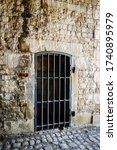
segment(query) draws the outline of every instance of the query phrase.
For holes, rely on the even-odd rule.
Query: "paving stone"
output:
[[[11,143],[15,143],[15,139],[11,139]]]
[[[63,139],[60,137],[58,137],[58,141],[61,142]]]
[[[58,132],[57,131],[56,136],[60,137],[62,135]]]
[[[28,150],[28,146],[23,146],[22,148],[21,146],[21,150]]]
[[[40,150],[73,150],[99,150],[100,148],[100,141],[99,132],[100,132],[98,127],[94,128],[93,127],[82,129],[81,129],[77,127],[71,127],[69,128],[61,131],[56,130],[46,131],[40,132],[44,134],[37,133],[31,134],[29,132],[28,136],[27,134],[20,137],[16,137],[14,140],[14,137],[9,137],[8,140],[6,138],[4,141],[0,141],[0,150],[37,150],[35,149]]]
[[[88,150],[93,150],[93,148],[88,145],[86,146]]]
[[[88,142],[84,142],[84,143],[82,144],[86,146],[90,144]]]
[[[71,132],[66,132],[66,135],[71,135]]]
[[[58,145],[60,143],[58,141],[54,141],[52,142],[54,145]]]
[[[20,148],[21,147],[21,143],[14,143],[13,146],[15,148]]]
[[[29,142],[27,141],[25,141],[21,144],[24,146],[28,146],[29,144]]]
[[[23,138],[19,138],[15,140],[18,142],[23,142]]]
[[[30,137],[31,140],[35,140],[35,137]]]
[[[38,149],[42,147],[42,144],[37,144],[39,145],[35,145],[34,148]]]
[[[42,135],[43,135],[43,131],[39,131],[39,134]]]
[[[86,150],[85,146],[83,145],[79,145],[80,149],[82,150]]]
[[[54,138],[55,136],[55,134],[50,135]]]
[[[101,141],[97,142],[97,146],[100,147],[100,142]]]
[[[54,136],[53,141],[57,141],[59,140],[55,137]]]
[[[40,140],[36,140],[36,144],[40,144],[42,142]]]
[[[7,150],[9,150],[11,147],[11,145],[9,144],[5,145],[4,144],[4,148]]]
[[[72,148],[76,148],[77,146],[77,144],[73,143],[69,143],[68,145]]]
[[[95,147],[94,150],[99,150],[100,148],[99,147]]]
[[[36,140],[40,140],[41,139],[40,136],[36,136],[36,138],[35,136]]]
[[[67,143],[71,143],[72,141],[69,139],[66,140]]]
[[[74,143],[78,144],[76,145],[81,145],[81,142],[79,140],[75,140]]]
[[[25,141],[29,141],[29,138],[25,137],[24,140]]]
[[[47,143],[47,140],[44,138],[42,138],[42,143]]]
[[[29,141],[30,145],[34,145],[35,143],[35,141],[33,140],[31,140]]]
[[[73,139],[73,135],[70,135],[69,138],[72,139]]]
[[[41,150],[45,150],[42,148],[38,149]]]
[[[53,141],[50,135],[47,136],[47,141],[50,142],[52,142]]]
[[[64,136],[66,134],[63,132],[61,132],[61,135]]]
[[[68,139],[68,136],[64,136],[62,137],[64,140]]]
[[[28,146],[28,150],[33,150],[35,148],[32,146]]]
[[[77,133],[77,131],[76,130],[72,130],[72,133],[73,135]]]
[[[1,145],[7,145],[11,143],[9,141],[5,141],[4,144]]]
[[[44,147],[45,150],[53,150],[52,146],[50,145],[46,145],[48,146]]]
[[[62,143],[61,145],[60,143],[60,148],[63,149],[68,149],[69,148],[67,144],[66,143]]]

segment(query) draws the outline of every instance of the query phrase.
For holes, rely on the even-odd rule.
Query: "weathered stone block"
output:
[[[31,110],[28,106],[26,109],[26,118],[28,119],[32,119],[32,115]]]
[[[19,128],[25,130],[29,129],[29,127],[30,129],[29,124],[21,123],[23,124],[19,124]]]
[[[95,39],[99,40],[100,39],[100,35],[99,30],[95,30]]]
[[[94,78],[95,83],[96,82],[100,82],[100,80],[99,71],[97,71],[96,73],[95,71]]]
[[[100,123],[100,115],[98,114],[93,114],[93,124],[95,125],[99,125]]]
[[[99,2],[99,0],[92,0],[92,5],[97,5]]]
[[[74,120],[75,124],[90,124],[91,122],[91,113],[83,112],[85,113],[79,113],[75,115],[77,116],[73,117],[73,122]]]
[[[85,0],[85,3],[90,4],[91,4],[91,1],[93,0]]]
[[[5,23],[7,23],[9,19],[7,16],[2,16],[2,21]]]
[[[29,52],[29,45],[27,45],[26,41],[22,40],[19,42],[19,49],[23,52]]]

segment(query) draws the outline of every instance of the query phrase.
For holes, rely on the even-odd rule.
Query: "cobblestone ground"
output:
[[[99,150],[100,148],[100,128],[98,127],[94,127],[86,127],[82,128],[74,127],[70,127],[66,129],[62,130],[57,129],[51,130],[41,131],[39,132],[22,135],[12,136],[4,138],[1,142],[0,140],[0,150]]]

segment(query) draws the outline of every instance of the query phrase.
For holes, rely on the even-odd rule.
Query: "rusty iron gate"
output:
[[[70,126],[71,118],[71,55],[65,53],[51,52],[42,52],[35,54],[35,126],[35,131],[48,129],[57,128],[61,128]]]

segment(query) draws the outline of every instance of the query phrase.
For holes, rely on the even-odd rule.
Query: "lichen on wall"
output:
[[[34,54],[41,51],[54,51],[65,52],[71,54],[73,59],[72,61],[76,68],[75,74],[72,74],[72,110],[76,111],[76,115],[73,119],[73,123],[90,123],[92,114],[99,114],[99,68],[99,27],[100,23],[99,18],[99,11],[100,7],[99,0],[46,0],[42,1],[36,0],[1,0],[1,14],[2,18],[1,23],[1,38],[0,61],[0,131],[1,133],[5,131],[7,133],[14,132],[21,132],[34,131],[34,72]]]

